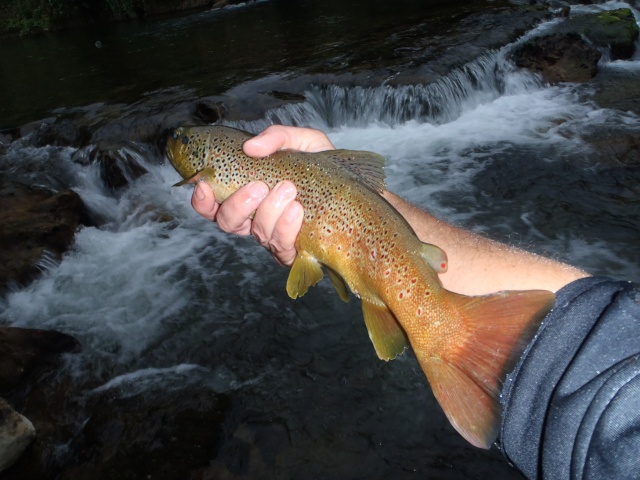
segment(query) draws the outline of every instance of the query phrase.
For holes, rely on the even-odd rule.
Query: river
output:
[[[640,135],[640,117],[632,112],[597,107],[589,87],[575,84],[545,85],[536,76],[514,67],[507,58],[512,42],[499,49],[486,48],[443,76],[436,60],[457,42],[442,43],[430,50],[430,38],[459,38],[460,19],[495,2],[346,1],[301,2],[275,1],[45,37],[3,42],[0,78],[0,126],[10,127],[92,104],[172,104],[172,99],[219,95],[240,100],[244,92],[298,84],[300,77],[323,80],[303,84],[304,102],[286,104],[249,118],[227,118],[223,123],[257,132],[272,122],[309,126],[324,129],[337,147],[375,151],[386,157],[387,187],[440,217],[502,241],[577,265],[595,274],[640,281],[640,170],[597,151],[592,138],[622,131]],[[391,363],[379,362],[368,338],[357,300],[344,305],[325,280],[301,299],[290,301],[284,290],[287,274],[253,240],[225,235],[191,210],[189,188],[171,188],[179,177],[165,161],[143,149],[131,150],[150,172],[115,194],[101,183],[96,167],[75,164],[78,147],[34,146],[19,138],[0,155],[0,167],[16,176],[58,189],[63,184],[77,191],[96,217],[104,219],[100,226],[81,228],[72,249],[61,261],[43,262],[43,277],[0,300],[3,324],[60,330],[82,341],[82,361],[68,362],[76,377],[94,377],[94,388],[81,394],[88,398],[102,391],[124,399],[145,392],[200,390],[231,395],[234,407],[221,444],[210,460],[228,478],[366,478],[517,479],[522,477],[495,452],[484,452],[467,445],[446,422],[411,351]],[[630,69],[640,75],[639,53],[630,62],[602,62],[602,72]],[[76,411],[78,430],[92,412]],[[389,81],[370,85],[368,77],[387,75]],[[545,22],[525,35],[535,35],[549,26]],[[416,49],[410,56],[397,57],[400,49]],[[463,49],[473,54],[477,46],[462,43]],[[384,36],[385,42],[373,44],[371,36]],[[416,75],[431,82],[409,82]]]

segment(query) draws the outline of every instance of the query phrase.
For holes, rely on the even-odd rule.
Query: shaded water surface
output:
[[[115,26],[102,32],[69,34],[2,45],[25,70],[12,78],[2,69],[0,124],[9,126],[44,115],[48,109],[93,103],[138,100],[127,112],[154,106],[171,110],[176,98],[193,100],[201,96],[255,90],[264,84],[288,87],[311,74],[323,79],[300,87],[306,100],[272,109],[261,118],[225,120],[229,124],[257,132],[274,121],[323,128],[338,147],[373,150],[387,157],[388,188],[448,220],[519,246],[565,260],[595,273],[640,281],[640,175],[638,167],[598,148],[597,137],[638,138],[640,119],[632,112],[602,108],[592,102],[590,86],[545,86],[534,75],[515,69],[506,56],[512,45],[483,51],[441,76],[436,61],[448,45],[460,45],[469,12],[500,2],[401,2],[269,2],[138,25]],[[166,395],[172,402],[195,391],[228,396],[231,407],[222,425],[211,425],[212,434],[221,439],[201,468],[201,478],[368,478],[517,479],[522,477],[495,452],[480,451],[466,444],[453,430],[438,407],[411,351],[391,363],[379,362],[369,341],[357,300],[343,305],[326,281],[295,302],[283,291],[287,274],[252,240],[225,235],[190,210],[190,189],[171,189],[179,177],[150,146],[138,143],[122,146],[150,172],[116,192],[105,187],[95,165],[82,166],[75,160],[86,152],[78,147],[33,146],[28,138],[16,140],[0,153],[0,168],[14,177],[55,188],[73,187],[102,223],[79,230],[73,249],[59,262],[47,264],[44,276],[29,286],[11,293],[0,301],[3,324],[60,330],[81,339],[84,353],[71,360],[67,371],[90,386],[72,399],[71,423],[78,434],[96,413],[89,409],[95,395],[106,395],[118,401]],[[72,443],[57,446],[55,464],[59,470],[83,463]],[[408,70],[434,81],[397,84],[390,81]],[[369,85],[366,76],[388,76],[388,82]],[[635,59],[624,66],[640,73],[640,63]],[[621,68],[619,63],[604,64],[602,70]]]
[[[133,101],[143,93],[179,85],[201,95],[221,94],[232,86],[273,73],[297,75],[304,71],[334,73],[357,65],[377,69],[394,64],[399,55],[396,49],[414,48],[417,55],[435,54],[429,50],[415,48],[414,42],[430,35],[444,34],[456,25],[456,16],[484,9],[489,2],[457,2],[400,0],[392,2],[358,0],[352,2],[279,0],[258,2],[250,5],[208,11],[164,20],[90,27],[85,31],[74,31],[23,39],[3,39],[0,45],[3,67],[0,71],[0,127],[10,127],[41,117],[48,110],[100,102]]]

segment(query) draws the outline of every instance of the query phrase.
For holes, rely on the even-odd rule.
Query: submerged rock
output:
[[[8,399],[25,418],[19,418],[9,412],[7,418],[14,423],[13,435],[5,451],[7,463],[2,466],[8,470],[2,472],[2,479],[25,478],[48,478],[43,474],[52,464],[52,459],[55,455],[57,442],[68,442],[73,434],[66,426],[69,416],[67,400],[75,391],[60,377],[63,355],[79,352],[81,348],[79,342],[71,336],[55,331],[21,328],[5,327],[0,329],[0,395]],[[31,445],[20,457],[18,451],[22,451],[32,441]],[[4,409],[0,407],[0,414],[4,414]],[[8,426],[5,419],[2,424]]]
[[[0,395],[5,395],[16,390],[35,373],[57,366],[60,354],[80,351],[80,344],[76,339],[68,335],[56,331],[24,328],[4,327],[0,329]]]
[[[67,190],[56,193],[39,187],[32,187],[0,179],[0,204],[3,214],[0,218],[0,263],[3,267],[0,271],[0,291],[14,285],[24,285],[36,277],[46,266],[46,262],[55,259],[64,253],[73,242],[76,231],[81,224],[88,224],[88,213],[84,204],[78,194],[71,190]]]
[[[117,391],[109,390],[102,392],[91,400],[91,415],[71,445],[76,456],[69,461],[61,476],[65,480],[92,480],[96,478],[200,478],[197,474],[208,466],[216,456],[224,432],[223,421],[227,415],[230,403],[228,396],[207,391],[182,389],[171,391],[147,392],[132,396],[119,396]]]

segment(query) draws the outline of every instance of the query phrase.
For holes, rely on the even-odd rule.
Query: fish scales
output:
[[[504,379],[553,305],[556,296],[546,291],[499,292],[491,295],[468,297],[447,291],[437,276],[447,270],[446,254],[438,247],[421,242],[405,219],[380,195],[384,187],[383,158],[371,152],[335,150],[315,154],[287,150],[262,158],[250,158],[243,153],[242,144],[253,135],[230,127],[209,126],[205,127],[182,127],[175,130],[167,141],[167,156],[183,179],[178,185],[202,181],[211,184],[217,201],[222,202],[240,187],[254,181],[264,181],[270,189],[284,179],[296,184],[299,200],[304,208],[304,219],[296,241],[297,254],[287,281],[287,292],[293,298],[300,296],[323,277],[323,267],[342,300],[347,301],[350,291],[361,299],[365,323],[377,354],[384,360],[393,359],[411,345],[436,397],[453,426],[471,443],[482,448],[489,448],[497,436],[501,415],[499,397]]]

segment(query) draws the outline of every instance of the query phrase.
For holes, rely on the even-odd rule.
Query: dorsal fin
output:
[[[329,159],[337,163],[357,176],[361,182],[376,191],[381,193],[385,187],[385,175],[384,171],[385,157],[372,152],[351,150],[332,150],[330,151],[321,152],[322,155],[326,155]]]

